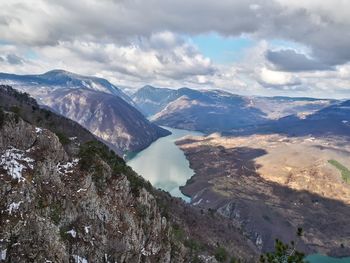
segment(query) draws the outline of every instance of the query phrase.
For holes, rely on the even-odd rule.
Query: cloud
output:
[[[273,0],[239,0],[235,1],[225,0],[217,2],[209,0],[151,0],[147,1],[135,0],[131,1],[117,0],[97,0],[77,1],[63,0],[59,1],[49,0],[29,0],[25,1],[14,0],[0,2],[0,38],[15,43],[33,45],[56,45],[61,41],[73,41],[77,39],[81,41],[94,42],[132,43],[137,37],[144,37],[149,38],[153,33],[168,31],[177,34],[185,34],[194,35],[216,32],[224,36],[237,36],[245,34],[263,38],[276,38],[289,39],[311,47],[313,57],[325,64],[336,65],[343,64],[350,60],[350,53],[348,49],[350,42],[350,2],[340,0],[307,1]],[[175,40],[170,38],[166,40],[162,38],[164,42],[158,45],[168,45]]]
[[[278,70],[294,72],[306,71],[321,70],[332,70],[332,66],[324,64],[321,62],[312,58],[307,57],[305,54],[299,53],[292,49],[284,49],[282,50],[274,51],[268,50],[266,53],[266,57],[275,67]]]
[[[162,79],[171,79],[175,81],[185,81],[193,76],[210,75],[214,73],[216,69],[209,58],[202,55],[193,45],[186,42],[180,37],[169,32],[154,33],[148,38],[144,37],[139,39],[132,44],[128,45],[120,45],[112,43],[104,43],[80,41],[68,42],[60,42],[55,46],[36,47],[36,53],[40,53],[40,59],[44,64],[49,65],[55,68],[62,68],[83,74],[89,74],[94,75],[104,73],[108,76],[120,76],[118,83],[124,79],[137,82],[150,82]]]
[[[263,85],[268,86],[273,86],[277,87],[282,86],[292,86],[301,85],[300,81],[291,74],[290,73],[275,71],[270,70],[266,68],[262,68],[260,74],[260,80]]]
[[[23,64],[23,62],[24,60],[20,57],[14,54],[8,54],[6,57],[7,62],[10,64],[16,65]]]

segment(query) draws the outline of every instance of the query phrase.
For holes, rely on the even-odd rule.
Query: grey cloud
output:
[[[301,81],[300,80],[296,80],[292,82],[285,84],[280,84],[282,85],[277,84],[273,84],[265,82],[260,80],[260,81],[257,82],[262,86],[269,89],[282,90],[296,91],[294,90],[303,91],[307,91],[308,89],[307,87],[303,86]]]
[[[6,54],[6,59],[8,63],[14,65],[18,65],[23,64],[23,59],[20,57],[14,54],[8,54],[7,56]]]
[[[306,71],[321,70],[332,70],[333,68],[332,66],[324,64],[323,62],[310,58],[309,58],[304,54],[298,53],[294,50],[290,49],[283,49],[285,50],[274,51],[268,50],[266,53],[266,57],[276,68],[278,70],[294,72]]]

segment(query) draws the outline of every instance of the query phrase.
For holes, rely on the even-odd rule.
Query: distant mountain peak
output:
[[[44,75],[49,75],[64,74],[74,74],[74,73],[61,69],[52,69],[54,70],[46,71],[48,72],[41,74]],[[77,75],[76,73],[75,75]]]

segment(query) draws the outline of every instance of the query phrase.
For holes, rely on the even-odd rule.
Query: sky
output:
[[[340,98],[350,98],[350,1],[346,0],[184,0],[36,0],[0,0],[0,71],[21,74],[38,74],[54,69],[62,69],[79,74],[104,77],[116,85],[136,89],[148,84],[160,87],[176,88],[185,86],[200,89],[215,88],[246,95],[277,95]]]

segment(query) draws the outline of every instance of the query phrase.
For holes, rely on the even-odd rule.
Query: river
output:
[[[133,156],[127,163],[130,166],[139,174],[149,181],[157,188],[168,191],[173,196],[180,197],[189,203],[190,199],[181,193],[178,186],[183,186],[190,177],[194,174],[193,170],[189,167],[189,163],[184,154],[175,144],[176,140],[187,135],[192,135],[197,136],[203,133],[198,132],[176,129],[167,127],[163,127],[173,133],[168,136],[159,139],[150,145],[149,147]]]

